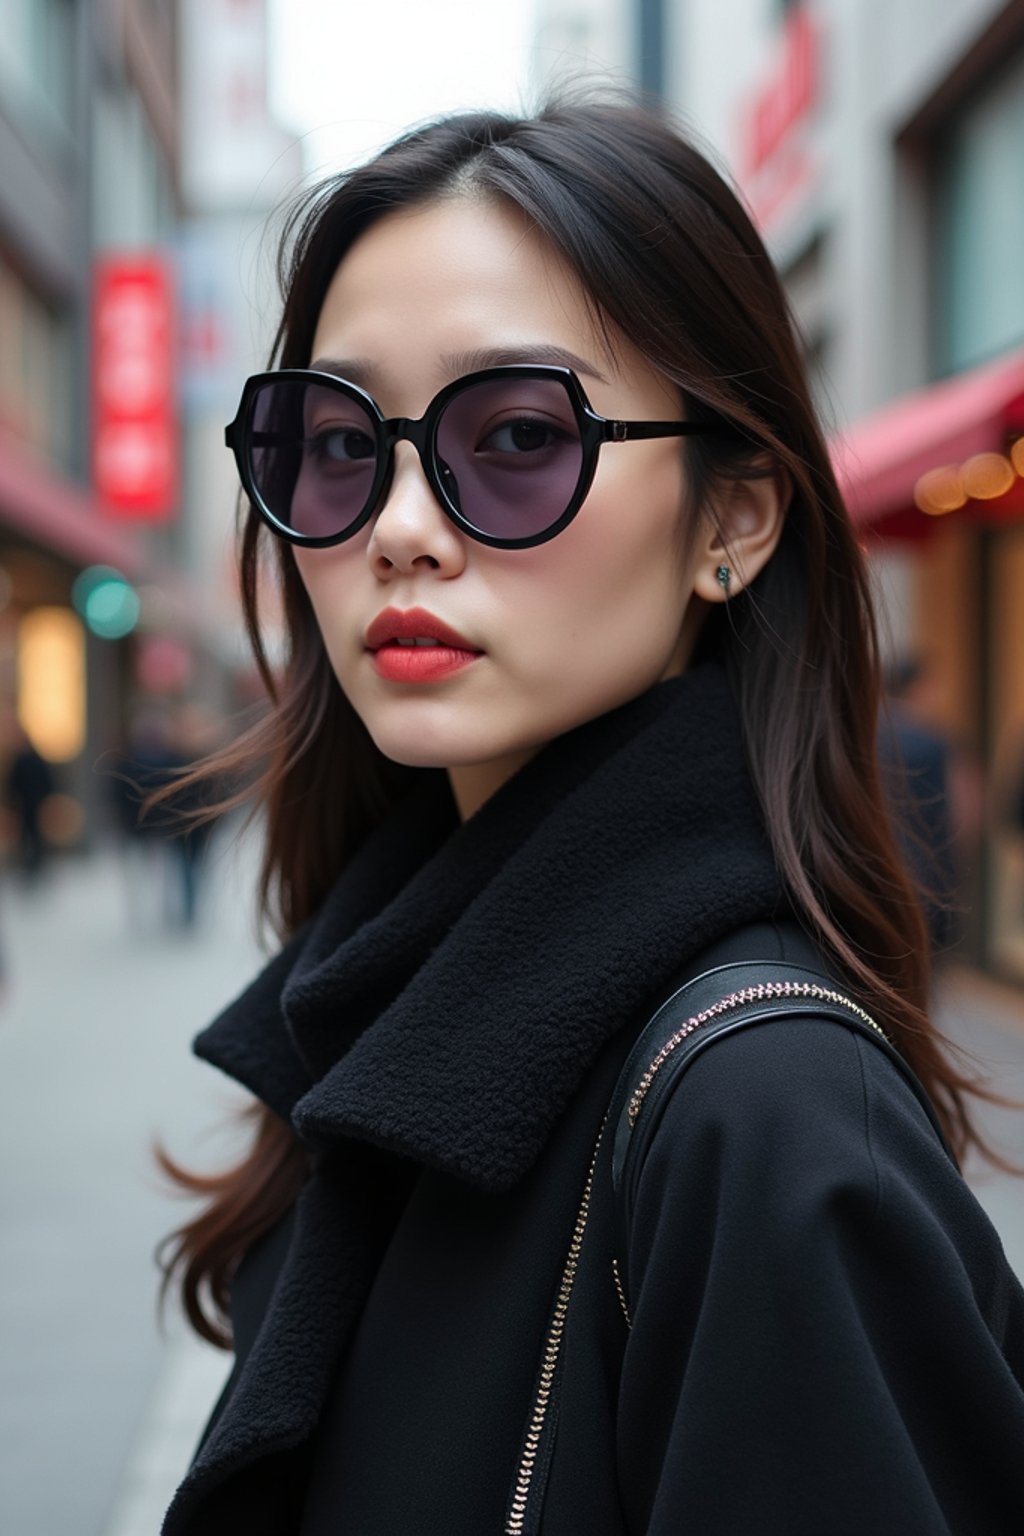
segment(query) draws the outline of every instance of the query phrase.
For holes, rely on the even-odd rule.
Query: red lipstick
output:
[[[483,654],[455,630],[423,608],[416,608],[404,611],[389,607],[376,617],[367,629],[365,643],[378,675],[390,681],[405,683],[430,683],[463,669]]]

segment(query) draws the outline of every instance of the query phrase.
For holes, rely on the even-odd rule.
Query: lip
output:
[[[367,629],[365,640],[376,672],[387,681],[402,683],[432,683],[464,669],[478,659],[482,652],[451,627],[424,609],[416,608],[404,611],[389,607],[376,617]],[[401,645],[398,641],[417,637],[436,641],[434,645],[422,647]]]
[[[404,611],[389,606],[373,620],[366,631],[365,642],[367,649],[375,652],[392,641],[421,637],[437,641],[441,646],[475,655],[481,651],[455,630],[425,609],[415,608]]]

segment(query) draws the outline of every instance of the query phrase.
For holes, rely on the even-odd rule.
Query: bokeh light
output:
[[[930,470],[920,477],[916,484],[914,494],[915,503],[920,510],[930,516],[938,516],[957,510],[965,504],[967,496],[958,465],[946,465]]]
[[[134,630],[139,620],[141,605],[139,595],[123,575],[112,567],[92,566],[81,573],[72,587],[72,600],[75,608],[91,632],[100,638],[114,640],[124,638]]]
[[[961,477],[966,494],[973,499],[986,500],[994,499],[1004,494],[1011,488],[1016,477],[1014,469],[1009,460],[1002,454],[989,452],[975,455],[966,461],[961,468]]]
[[[79,620],[67,607],[45,606],[34,609],[22,619],[18,632],[17,681],[17,717],[37,750],[51,762],[68,762],[82,752],[86,731],[85,637]]]

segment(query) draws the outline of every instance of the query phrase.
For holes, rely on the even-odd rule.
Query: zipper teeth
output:
[[[629,1101],[627,1115],[630,1127],[634,1127],[644,1101],[658,1071],[680,1043],[702,1025],[742,1005],[770,998],[796,996],[832,1002],[846,1007],[884,1039],[889,1040],[885,1032],[867,1012],[844,994],[816,983],[788,982],[772,982],[742,989],[727,996],[707,1009],[692,1016],[666,1041],[641,1078]]]
[[[617,1258],[613,1256],[612,1263],[613,1280],[627,1327],[632,1329],[632,1322],[628,1307]]]
[[[561,1347],[567,1313],[578,1266],[579,1257],[588,1220],[595,1168],[604,1128],[603,1121],[588,1171],[550,1326],[546,1337],[537,1392],[515,1482],[515,1489],[505,1527],[506,1536],[520,1536],[524,1529],[529,1495]]]

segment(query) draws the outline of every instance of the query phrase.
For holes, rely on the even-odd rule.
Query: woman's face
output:
[[[684,498],[683,453],[678,439],[605,445],[590,492],[574,521],[554,539],[535,548],[502,551],[475,541],[450,522],[429,489],[413,446],[399,442],[390,496],[371,522],[345,544],[294,551],[336,678],[383,754],[403,764],[447,768],[463,815],[469,814],[542,745],[562,733],[625,702],[685,667],[705,604],[695,596],[681,531]],[[596,411],[611,418],[679,420],[679,393],[622,337],[611,356],[589,317],[580,284],[551,246],[511,207],[466,196],[386,215],[356,242],[334,275],[320,313],[310,363],[363,383],[388,417],[419,417],[441,386],[483,364],[473,354],[508,353],[507,361],[562,361],[575,368]],[[394,646],[379,654],[368,631],[385,609],[405,613],[421,609],[459,635],[476,654],[467,664],[434,677],[417,657],[407,677]]]

